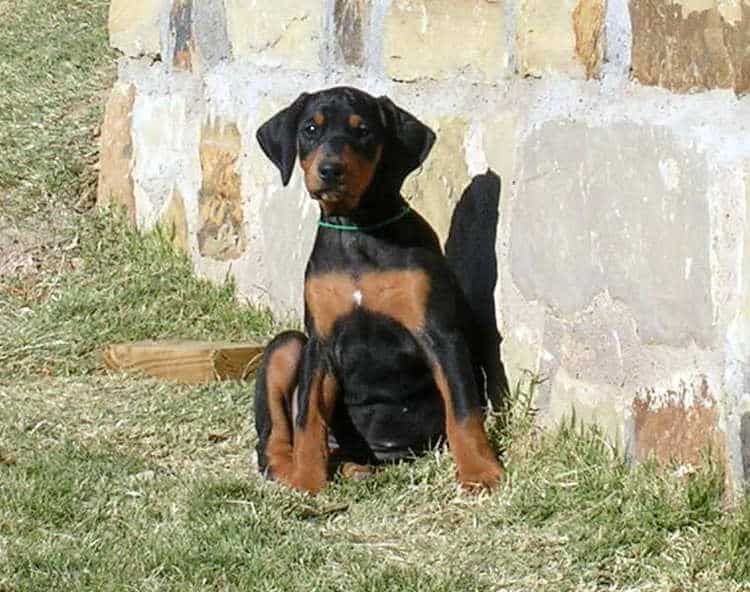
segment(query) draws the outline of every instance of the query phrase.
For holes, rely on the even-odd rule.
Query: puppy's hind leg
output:
[[[256,430],[258,435],[257,453],[259,470],[266,478],[287,482],[291,479],[293,468],[293,397],[297,388],[300,365],[308,338],[298,331],[287,331],[276,336],[266,348],[262,362],[256,376],[255,399],[254,405]]]

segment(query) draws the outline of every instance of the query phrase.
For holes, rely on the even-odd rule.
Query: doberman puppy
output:
[[[405,178],[425,160],[436,138],[433,131],[386,97],[375,98],[354,88],[340,87],[303,95],[264,124],[256,134],[263,151],[279,169],[284,186],[289,182],[298,154],[307,190],[320,205],[321,220],[306,271],[304,289],[306,334],[286,331],[269,343],[256,381],[255,414],[259,470],[266,476],[312,494],[326,487],[331,449],[337,446],[339,458],[364,464],[396,460],[425,450],[446,436],[457,466],[459,482],[466,488],[493,488],[505,474],[482,426],[487,403],[481,357],[472,344],[474,322],[453,273],[448,267],[435,232],[419,214],[410,209],[399,191]]]

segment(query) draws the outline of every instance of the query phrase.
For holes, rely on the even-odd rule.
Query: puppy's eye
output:
[[[361,125],[357,127],[355,131],[356,135],[360,138],[364,138],[370,134],[370,129],[367,125],[363,124],[361,124]]]
[[[315,124],[310,124],[306,125],[303,129],[303,131],[306,135],[310,136],[314,136],[318,133],[319,129],[319,127]]]

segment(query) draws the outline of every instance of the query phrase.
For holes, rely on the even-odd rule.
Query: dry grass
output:
[[[76,214],[93,204],[98,153],[97,134],[103,111],[104,93],[111,84],[115,70],[113,54],[107,50],[105,26],[107,0],[0,0],[0,168],[0,279],[19,274],[30,276],[55,271],[66,263],[62,259],[69,254]]]
[[[319,498],[308,498],[263,481],[249,471],[251,385],[235,383],[189,388],[129,378],[100,376],[32,381],[0,387],[0,452],[5,464],[0,464],[0,554],[0,590],[601,590],[747,590],[750,504],[728,516],[721,513],[722,479],[720,468],[710,466],[687,482],[649,465],[630,469],[602,443],[598,433],[569,425],[554,433],[542,434],[516,425],[509,452],[510,484],[493,496],[468,496],[457,491],[451,457],[444,449],[410,464],[383,469],[369,482],[336,482]]]

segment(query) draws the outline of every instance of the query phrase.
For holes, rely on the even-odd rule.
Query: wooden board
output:
[[[264,346],[256,343],[210,342],[177,340],[173,341],[147,341],[108,345],[102,354],[107,368],[118,371],[140,371],[152,377],[167,379],[187,384],[200,384],[230,379],[245,380],[253,374],[260,364]]]

